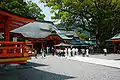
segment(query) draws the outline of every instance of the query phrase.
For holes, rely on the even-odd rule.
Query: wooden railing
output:
[[[5,58],[18,57],[24,57],[24,53],[26,53],[25,44],[24,42],[7,42],[1,41],[0,44],[0,58]]]

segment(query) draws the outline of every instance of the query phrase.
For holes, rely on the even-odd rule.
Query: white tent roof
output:
[[[60,47],[65,46],[72,46],[69,44],[61,43],[54,46],[62,46]]]

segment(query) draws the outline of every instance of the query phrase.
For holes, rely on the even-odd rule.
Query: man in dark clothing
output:
[[[54,56],[55,51],[53,47],[52,50],[52,55]]]

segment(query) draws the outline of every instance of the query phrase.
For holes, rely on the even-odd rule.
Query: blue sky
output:
[[[38,4],[38,5],[42,10],[46,17],[45,18],[46,21],[52,21],[51,18],[51,16],[54,14],[50,13],[50,8],[48,7],[44,7],[44,4],[39,2],[41,1],[39,0],[31,0],[34,2]]]

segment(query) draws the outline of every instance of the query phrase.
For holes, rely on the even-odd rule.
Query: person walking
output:
[[[42,57],[43,59],[45,56],[45,54],[44,49],[41,49]]]
[[[68,48],[68,56],[71,57],[71,48]]]
[[[72,48],[72,56],[76,55],[75,54],[75,48]]]
[[[82,55],[84,58],[85,56],[85,49],[81,49]]]
[[[103,50],[104,52],[105,57],[107,54],[107,49],[105,47]]]
[[[64,53],[65,51],[65,56],[67,59],[68,52],[68,48],[65,48]]]
[[[49,51],[49,47],[46,47],[46,52],[48,55]]]
[[[55,52],[54,48],[52,46],[52,54],[54,57]]]
[[[87,47],[86,52],[86,56],[89,57],[89,49]]]
[[[75,49],[76,55],[78,55],[78,48]]]

